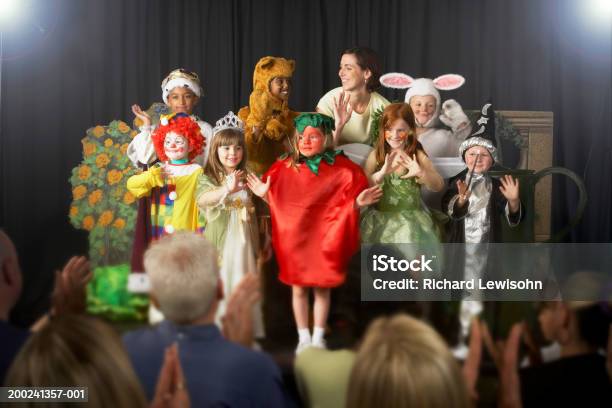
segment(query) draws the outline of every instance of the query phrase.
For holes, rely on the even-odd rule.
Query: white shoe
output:
[[[307,348],[313,346],[313,345],[310,339],[306,339],[308,340],[303,340],[299,341],[299,342],[296,349],[295,354],[298,355]]]
[[[312,347],[323,349],[327,349],[325,340],[322,338],[318,341],[313,341],[312,343]]]

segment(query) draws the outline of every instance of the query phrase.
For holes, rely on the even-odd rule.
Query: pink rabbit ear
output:
[[[460,87],[465,83],[465,79],[463,76],[456,74],[446,74],[438,77],[433,80],[434,85],[437,89],[442,90],[452,90],[456,89]]]
[[[384,87],[398,89],[405,89],[411,87],[414,81],[414,79],[408,75],[401,73],[388,73],[380,76],[380,82]]]

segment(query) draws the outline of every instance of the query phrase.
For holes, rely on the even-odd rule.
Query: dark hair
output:
[[[380,60],[378,54],[373,50],[367,47],[357,46],[359,47],[350,48],[343,51],[341,55],[349,54],[354,55],[360,68],[364,70],[369,69],[372,75],[367,81],[366,87],[369,93],[373,92],[380,87],[380,83],[379,79],[381,75]]]
[[[606,348],[608,340],[609,326],[612,321],[609,312],[609,306],[604,303],[598,303],[585,308],[575,310],[578,323],[579,336],[592,347],[602,348]]]

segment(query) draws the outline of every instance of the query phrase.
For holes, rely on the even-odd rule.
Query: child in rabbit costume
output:
[[[256,65],[253,76],[253,90],[249,99],[249,106],[241,108],[237,115],[245,124],[245,136],[248,160],[247,167],[252,171],[258,174],[262,174],[274,163],[277,158],[287,152],[288,144],[288,136],[292,135],[294,130],[293,120],[298,114],[289,109],[288,102],[295,62],[284,58],[267,56],[260,59]]]
[[[455,100],[450,99],[441,104],[440,90],[453,90],[459,88],[465,83],[465,79],[460,75],[454,74],[445,74],[434,79],[424,78],[414,79],[408,75],[400,73],[388,73],[380,77],[381,84],[385,87],[399,89],[408,89],[405,96],[405,102],[409,104],[414,112],[417,126],[417,136],[429,157],[455,157],[461,142],[470,134],[471,125],[461,106]],[[440,127],[440,122],[450,128],[450,130]]]
[[[411,106],[415,116],[417,138],[430,158],[447,157],[455,157],[462,142],[471,133],[471,124],[459,103],[452,99],[447,100],[442,104],[439,90],[453,90],[462,86],[466,82],[463,76],[455,74],[445,74],[434,79],[424,78],[414,79],[408,75],[401,73],[388,73],[381,76],[380,81],[384,87],[399,89],[408,89],[405,96],[405,102]],[[423,199],[429,208],[440,210],[440,203],[444,191],[436,193],[423,189],[422,194]],[[450,130],[441,125],[447,125]]]

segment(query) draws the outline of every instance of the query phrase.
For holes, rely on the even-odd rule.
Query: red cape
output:
[[[361,168],[342,155],[337,155],[333,165],[328,164],[322,159],[317,176],[303,163],[296,168],[288,167],[289,159],[281,160],[274,163],[262,178],[271,177],[271,184],[268,194],[272,223],[272,242],[280,269],[279,280],[288,285],[323,287],[334,287],[344,283],[347,263],[359,247],[359,211],[355,206],[355,200],[361,191],[368,187],[367,179]]]

